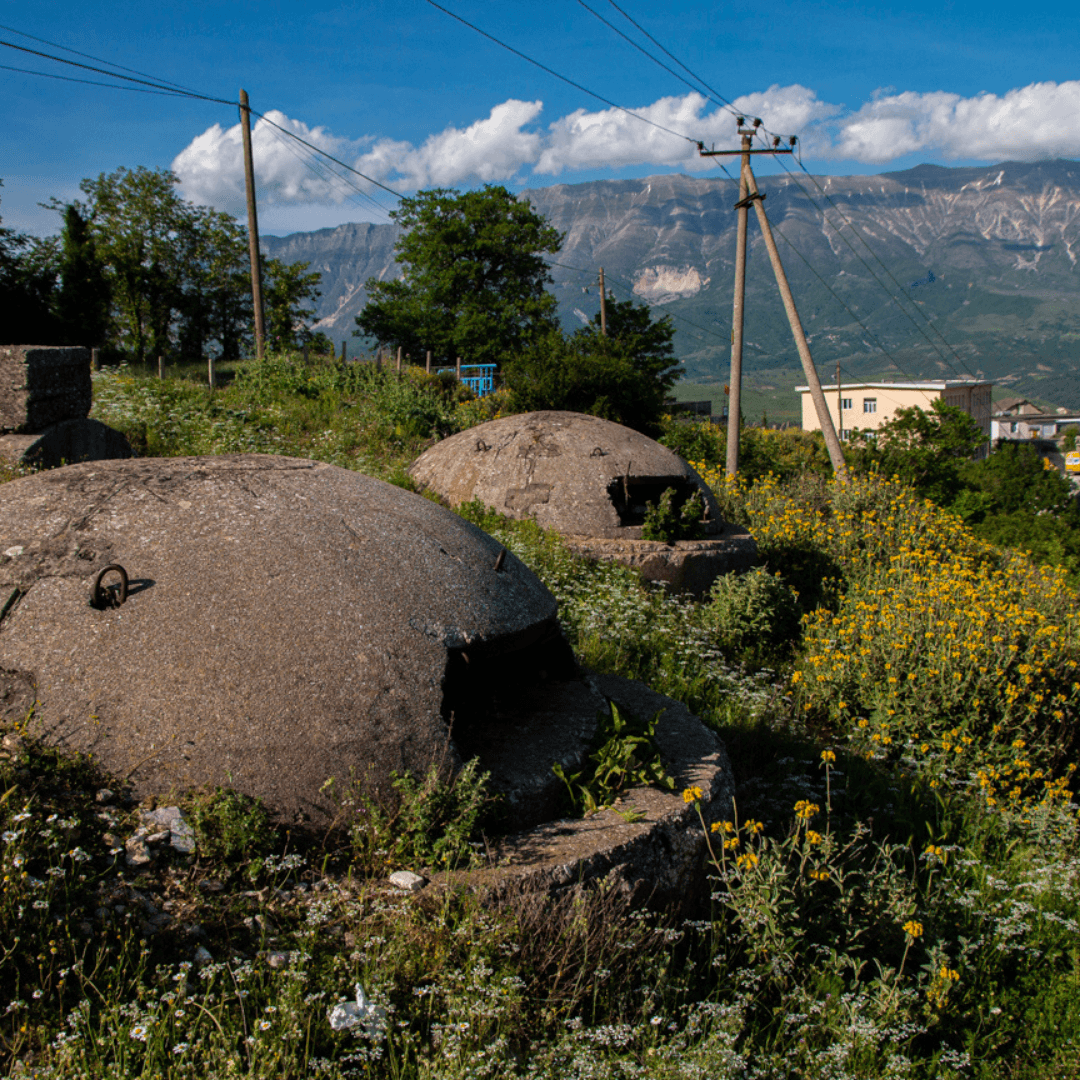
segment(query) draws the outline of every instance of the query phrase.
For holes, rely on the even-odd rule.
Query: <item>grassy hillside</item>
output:
[[[400,810],[342,800],[339,831],[303,838],[277,829],[258,805],[227,791],[186,793],[179,802],[197,845],[190,856],[165,847],[143,867],[127,865],[128,841],[142,820],[119,779],[9,732],[0,766],[0,1067],[9,1075],[47,1077],[601,1077],[606,1078],[1075,1077],[1080,1056],[1078,808],[1072,792],[1080,717],[1080,617],[1062,573],[976,540],[956,519],[893,483],[868,478],[842,487],[800,472],[736,485],[709,474],[727,513],[757,536],[762,566],[741,578],[723,580],[703,603],[665,597],[622,568],[579,561],[553,536],[472,505],[464,511],[532,566],[558,597],[563,627],[583,664],[638,679],[689,704],[726,742],[738,798],[709,838],[712,853],[681,909],[632,908],[614,891],[487,901],[453,884],[406,895],[386,885],[392,869],[468,868],[485,791],[480,776],[442,792],[420,777],[404,784]],[[147,452],[262,450],[308,454],[404,482],[402,467],[426,440],[476,418],[435,384],[277,362],[243,374],[224,392],[108,371],[95,377],[95,414],[126,429]],[[357,1024],[335,1031],[330,1010],[361,988]]]

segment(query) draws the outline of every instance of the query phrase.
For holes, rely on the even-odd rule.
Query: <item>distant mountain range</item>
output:
[[[851,177],[768,176],[759,181],[816,362],[828,380],[840,360],[847,378],[980,376],[1073,409],[1080,404],[1080,163],[1063,160],[1033,164],[1007,162],[987,168],[922,166],[901,172]],[[734,183],[726,179],[666,175],[643,179],[556,185],[523,193],[567,237],[552,272],[561,317],[568,328],[593,315],[600,305],[594,275],[601,264],[616,297],[634,296],[676,316],[678,354],[691,382],[723,382],[728,367],[736,224]],[[398,231],[394,225],[351,224],[283,237],[262,237],[266,253],[290,261],[305,260],[323,274],[319,324],[337,341],[350,336],[366,299],[364,281],[398,276],[393,250]],[[751,212],[746,325],[748,377],[764,385],[790,383],[798,363],[756,220]]]

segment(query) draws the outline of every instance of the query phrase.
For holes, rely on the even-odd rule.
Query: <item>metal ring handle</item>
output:
[[[106,564],[95,577],[91,592],[90,605],[100,610],[110,606],[119,606],[124,603],[127,597],[129,579],[125,568],[119,564]],[[102,588],[101,584],[104,577],[108,572],[117,572],[120,577],[120,588],[118,598],[114,603],[107,599],[107,592]]]

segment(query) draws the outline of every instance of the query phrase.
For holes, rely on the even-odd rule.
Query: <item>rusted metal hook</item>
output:
[[[95,577],[90,596],[90,605],[99,610],[104,610],[110,607],[117,607],[124,603],[127,597],[129,580],[127,572],[124,567],[119,564],[109,564],[102,568]],[[120,577],[119,593],[114,597],[109,588],[102,588],[102,581],[105,575],[110,572],[117,572]]]

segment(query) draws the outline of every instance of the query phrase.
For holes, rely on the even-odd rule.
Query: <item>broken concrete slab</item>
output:
[[[629,789],[616,806],[581,819],[555,819],[508,837],[493,846],[491,866],[470,872],[464,877],[477,887],[498,893],[517,888],[556,893],[603,879],[612,887],[641,898],[661,902],[683,899],[699,884],[708,850],[705,832],[713,822],[734,819],[734,778],[722,741],[681,703],[650,690],[643,684],[612,675],[589,674],[588,681],[602,699],[610,699],[626,714],[644,717],[661,713],[655,737],[664,765],[676,783],[673,792],[650,787]],[[701,818],[695,805],[684,800],[683,791],[700,787]]]
[[[28,345],[0,345],[0,433],[38,433],[61,421],[83,419],[90,413],[92,394],[89,349],[82,347],[59,347]]]
[[[13,464],[34,468],[51,468],[87,461],[130,458],[134,455],[130,444],[123,434],[95,419],[85,418],[62,421],[36,433],[0,435],[0,455]]]
[[[421,489],[429,489],[453,507],[475,499],[513,518],[532,517],[538,524],[566,536],[572,548],[591,558],[615,560],[639,569],[645,578],[663,583],[669,590],[704,593],[721,573],[750,569],[756,558],[756,543],[742,528],[725,522],[714,495],[693,468],[670,449],[632,429],[592,416],[558,411],[542,411],[499,418],[437,442],[415,461],[409,471]],[[697,492],[705,506],[702,540],[665,543],[641,539],[647,505],[656,505],[667,488],[674,490],[676,509]]]

